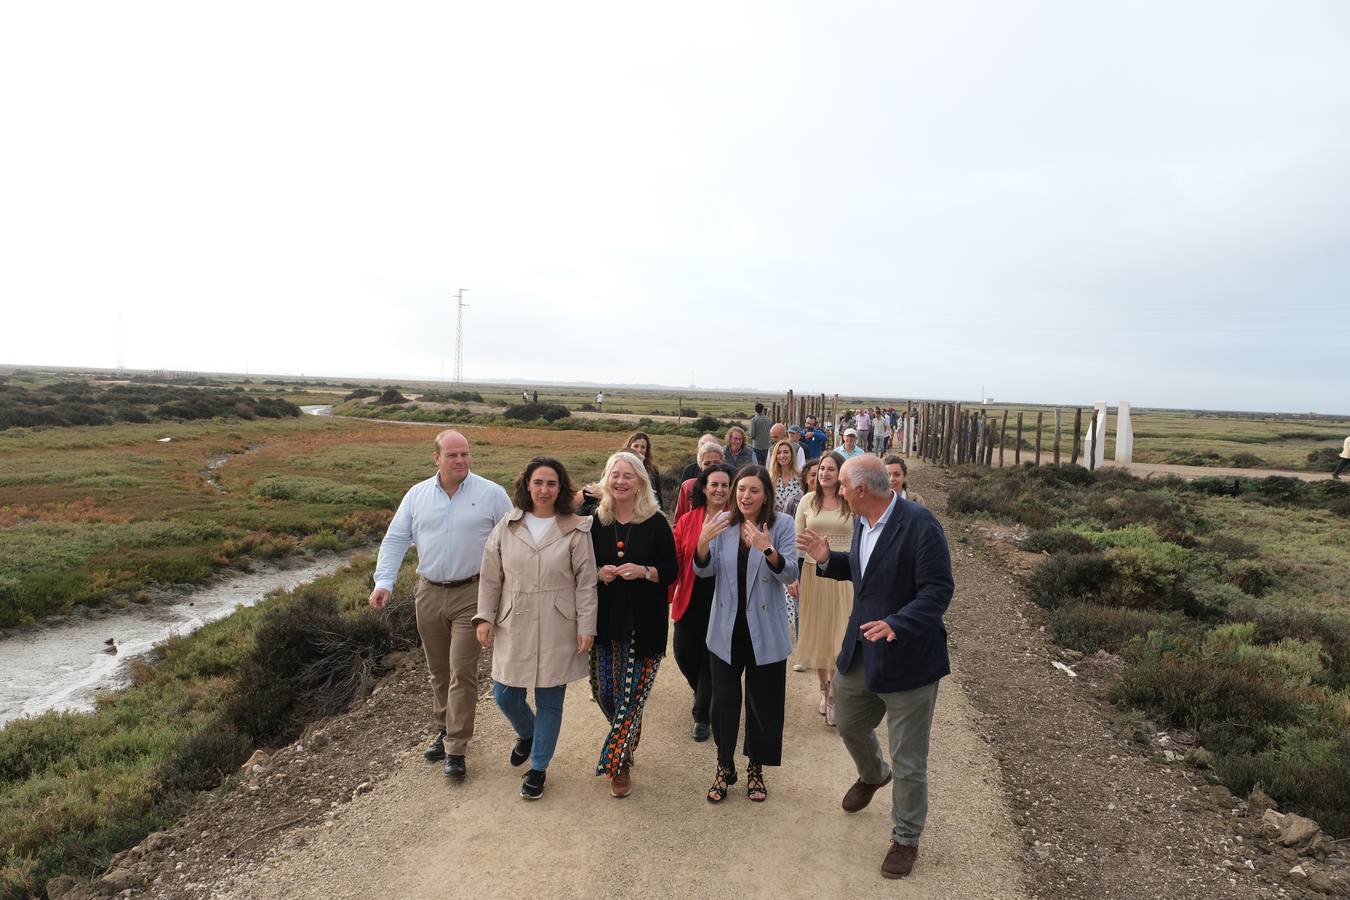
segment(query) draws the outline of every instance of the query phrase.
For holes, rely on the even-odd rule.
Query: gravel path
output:
[[[891,887],[877,872],[889,833],[889,796],[883,790],[866,811],[850,817],[838,802],[856,776],[836,734],[815,711],[814,675],[790,674],[784,767],[767,772],[770,800],[751,805],[741,784],[720,808],[702,799],[715,765],[713,745],[690,740],[687,689],[674,664],[664,664],[647,710],[631,798],[611,799],[606,781],[591,776],[605,725],[583,682],[569,688],[563,731],[543,800],[527,803],[518,796],[520,774],[505,760],[514,738],[489,699],[480,700],[479,729],[469,752],[470,777],[464,785],[449,785],[436,767],[408,753],[390,779],[346,806],[313,840],[273,858],[220,896],[233,898],[482,897],[560,896],[691,897],[753,896],[814,897],[857,896]],[[930,820],[918,867],[903,889],[904,897],[1014,898],[1023,896],[1018,844],[993,757],[973,726],[971,710],[956,681],[949,680],[940,696],[934,733]]]

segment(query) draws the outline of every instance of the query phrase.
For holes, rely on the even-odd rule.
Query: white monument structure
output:
[[[1130,404],[1125,401],[1119,401],[1118,405],[1116,441],[1114,458],[1116,462],[1127,463],[1132,461],[1133,436],[1130,415]]]
[[[1087,432],[1083,465],[1091,469],[1100,468],[1104,463],[1105,444],[1107,421],[1107,401],[1098,401],[1093,404],[1094,413]]]

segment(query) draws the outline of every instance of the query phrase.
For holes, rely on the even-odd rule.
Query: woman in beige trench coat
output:
[[[478,639],[484,648],[493,646],[493,697],[519,738],[509,757],[513,767],[529,759],[532,763],[522,783],[521,796],[537,800],[543,793],[545,774],[559,737],[566,684],[589,676],[589,654],[596,632],[596,569],[590,532],[592,519],[573,515],[573,489],[562,463],[547,457],[534,457],[515,482],[514,509],[495,527],[484,548],[476,622]],[[536,709],[530,710],[525,690],[533,688]]]

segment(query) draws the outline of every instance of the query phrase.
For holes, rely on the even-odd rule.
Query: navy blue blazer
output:
[[[867,688],[876,693],[904,691],[925,686],[951,673],[943,617],[955,590],[948,545],[940,524],[924,506],[896,497],[895,506],[874,547],[865,577],[855,569],[863,525],[855,523],[851,552],[832,551],[827,565],[817,567],[818,575],[836,580],[851,580],[854,588],[853,606],[837,663],[840,672],[846,672],[861,641]],[[896,634],[895,641],[861,639],[861,624],[884,619]]]

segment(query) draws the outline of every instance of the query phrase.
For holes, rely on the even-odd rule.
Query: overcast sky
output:
[[[465,379],[584,380],[958,398],[1078,403],[1120,399],[1147,406],[1350,412],[1350,4],[1343,2],[1085,2],[679,3],[173,3],[6,3],[0,13],[0,363],[116,366],[119,312],[127,367],[436,378],[453,372],[455,289],[466,287]]]

